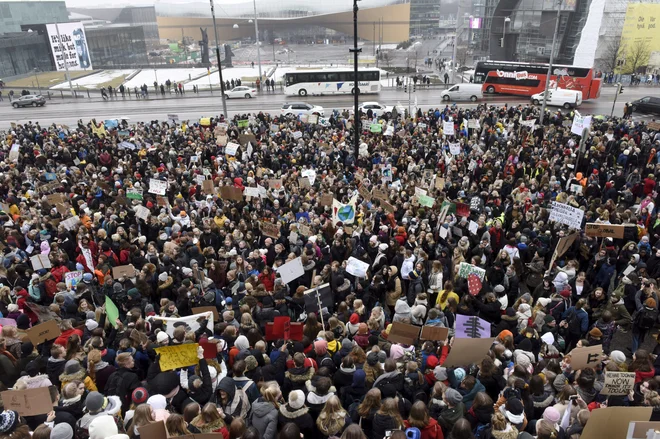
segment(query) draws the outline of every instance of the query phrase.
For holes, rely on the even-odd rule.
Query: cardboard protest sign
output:
[[[481,362],[488,353],[495,339],[496,338],[455,338],[452,343],[451,350],[443,366],[446,367],[459,367]]]
[[[53,319],[37,325],[27,330],[28,337],[34,346],[36,346],[46,341],[54,339],[61,335],[61,331],[59,325],[57,321]]]
[[[285,284],[287,284],[292,281],[304,275],[304,269],[300,256],[287,263],[277,268],[277,272],[280,276]]]
[[[445,185],[445,179],[439,176],[437,176],[435,180],[435,188],[441,190],[443,190]]]
[[[49,269],[51,268],[51,264],[49,259],[47,255],[41,254],[33,256],[30,259],[32,266],[35,271],[43,269]]]
[[[625,226],[621,225],[604,224],[594,223],[587,223],[585,227],[585,234],[588,236],[601,238],[604,237],[611,237],[621,239],[624,237]]]
[[[133,265],[127,265],[117,266],[112,268],[112,275],[113,279],[126,278],[131,278],[136,276],[136,271]]]
[[[241,201],[243,196],[241,189],[231,186],[221,186],[220,189],[220,194],[221,198],[226,200]]]
[[[572,370],[582,369],[586,367],[592,367],[596,366],[601,362],[602,354],[602,345],[591,346],[578,348],[574,348],[569,355],[571,356],[570,363]]]
[[[33,416],[46,414],[54,410],[53,408],[48,387],[39,387],[22,390],[12,390],[1,392],[0,395],[4,406],[4,410],[13,410],[22,416]]]
[[[627,395],[634,388],[635,378],[635,372],[620,372],[606,371],[603,388],[600,392],[601,395]]]
[[[628,430],[628,436],[626,436],[626,439],[647,439],[651,438],[655,439],[658,435],[657,431],[660,431],[660,422],[656,421],[634,421],[629,424]]]
[[[215,319],[219,321],[220,317],[217,308],[214,306],[204,306],[200,307],[196,307],[192,308],[193,315],[194,314],[200,314],[206,312],[212,312],[214,316]]]
[[[584,214],[584,211],[578,208],[573,207],[563,203],[552,201],[552,204],[549,219],[550,221],[554,221],[566,225],[571,228],[577,229],[581,229],[581,225]]]
[[[420,333],[420,327],[412,325],[399,322],[393,322],[389,332],[388,341],[395,343],[399,343],[409,345],[413,345],[418,338]]]
[[[369,190],[367,189],[365,185],[360,185],[358,189],[358,192],[363,199],[366,200],[370,200],[371,198],[371,194]]]
[[[394,213],[395,211],[395,207],[387,201],[381,200],[380,203],[384,210],[390,213]]]
[[[202,189],[205,194],[209,195],[213,195],[214,193],[214,184],[213,180],[208,179],[203,181],[202,185]]]
[[[279,225],[268,222],[262,221],[261,224],[261,230],[264,235],[277,239],[279,235],[280,229]]]
[[[168,439],[168,433],[164,421],[161,421],[149,423],[139,427],[137,429],[140,436],[141,437],[153,439]]]
[[[589,420],[585,426],[580,439],[622,438],[628,438],[627,433],[631,422],[642,421],[647,423],[650,419],[653,411],[653,407],[627,407],[614,406],[610,407],[602,408],[592,410]]]
[[[160,347],[155,349],[156,352],[160,354],[160,360],[159,362],[161,371],[173,370],[181,367],[185,367],[197,364],[199,360],[197,357],[197,347],[200,346],[196,343],[188,343],[177,345]]]
[[[421,331],[420,340],[442,341],[446,340],[449,332],[449,328],[443,327],[423,326]]]
[[[250,143],[254,145],[258,144],[257,143],[257,140],[255,135],[251,134],[240,134],[239,137],[239,143],[244,146]]]
[[[302,178],[298,178],[298,183],[300,188],[303,189],[307,189],[311,188],[309,178],[305,177],[300,177]]]
[[[334,198],[332,194],[323,194],[320,199],[320,202],[321,206],[331,206],[333,202],[333,198]]]

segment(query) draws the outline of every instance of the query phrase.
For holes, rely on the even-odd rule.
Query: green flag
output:
[[[106,314],[109,321],[116,329],[117,325],[116,321],[119,317],[119,311],[117,307],[114,303],[109,296],[106,296],[105,302]]]

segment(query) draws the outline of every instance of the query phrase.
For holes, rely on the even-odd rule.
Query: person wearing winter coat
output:
[[[442,429],[436,420],[430,417],[426,405],[423,401],[417,401],[412,405],[410,414],[407,420],[404,420],[404,426],[407,428],[415,428],[419,429],[421,434],[420,439],[444,439],[444,435]]]
[[[629,329],[632,322],[632,318],[625,305],[623,297],[623,292],[617,292],[615,291],[612,295],[608,304],[605,306],[604,311],[608,311],[612,314],[612,318],[616,325],[621,328],[625,330]]]
[[[191,420],[190,425],[196,428],[201,434],[212,433],[221,433],[225,437],[229,437],[229,432],[225,421],[222,417],[221,413],[217,406],[213,403],[206,403],[198,415]]]
[[[277,436],[277,431],[280,407],[278,402],[282,397],[278,384],[274,383],[270,385],[262,387],[261,391],[262,395],[252,404],[252,408],[250,420],[250,424],[258,430],[261,438],[266,439],[275,439]]]
[[[411,308],[405,299],[406,298],[401,298],[397,300],[394,310],[395,312],[392,322],[396,322],[409,323],[412,321],[412,315]]]
[[[227,425],[231,425],[231,421],[236,418],[246,419],[250,410],[250,404],[247,396],[242,389],[237,388],[231,377],[225,377],[218,383],[217,392],[219,395],[218,404],[222,409],[224,413],[224,420]]]
[[[409,274],[410,283],[409,283],[407,291],[407,301],[410,306],[414,304],[417,296],[425,291],[422,277],[420,273],[416,270],[412,270]]]
[[[371,435],[369,439],[383,439],[388,431],[399,430],[404,426],[396,399],[392,398],[386,398],[383,402],[380,408],[374,416]]]
[[[446,436],[451,431],[455,423],[464,416],[465,410],[465,406],[462,401],[463,397],[458,391],[452,388],[448,388],[443,395],[443,401],[446,406],[445,408],[441,410],[440,414],[437,420],[443,429],[443,432]]]
[[[59,379],[62,387],[63,387],[70,382],[75,381],[82,381],[88,391],[98,391],[97,387],[93,379],[87,375],[85,370],[83,369],[78,361],[73,359],[66,362],[65,365],[64,373],[60,375]]]
[[[391,312],[402,293],[402,283],[400,278],[398,275],[398,270],[396,266],[392,264],[389,268],[386,276],[384,276],[387,280],[387,285],[386,302],[387,306]]]
[[[342,432],[351,424],[351,418],[346,411],[341,405],[339,398],[335,395],[329,398],[316,421],[316,426],[320,434],[319,438],[326,439],[332,436],[341,436]]]
[[[120,397],[122,401],[122,413],[124,413],[130,408],[130,398],[132,393],[136,388],[142,386],[137,374],[133,370],[135,363],[133,357],[130,353],[117,354],[116,361],[119,368],[109,376],[106,386],[106,395],[116,395]]]
[[[314,374],[314,368],[310,365],[306,365],[306,359],[304,354],[298,351],[293,357],[294,367],[286,371],[283,385],[281,390],[286,399],[288,397],[289,393],[294,390],[305,390],[305,382],[311,379]]]
[[[580,299],[575,306],[569,307],[562,315],[562,320],[559,325],[567,329],[565,338],[566,346],[566,352],[569,352],[570,350],[588,330],[589,322],[589,318],[587,312],[583,309],[586,304],[586,299]],[[569,318],[575,313],[579,323],[579,328],[573,328]]]
[[[288,403],[279,406],[278,423],[279,429],[288,423],[294,423],[298,426],[303,437],[313,437],[315,430],[315,426],[313,418],[309,413],[309,409],[305,405],[305,393],[301,390],[296,390],[289,393]]]

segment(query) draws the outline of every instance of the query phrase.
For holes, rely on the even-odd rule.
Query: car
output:
[[[632,110],[633,112],[646,113],[651,113],[660,114],[660,97],[647,96],[640,99],[631,102]]]
[[[303,114],[324,116],[324,111],[323,107],[303,102],[290,102],[282,105],[281,110],[281,115],[285,116],[292,115],[299,115]]]
[[[546,101],[546,105],[553,106],[559,106],[566,109],[575,108],[581,105],[583,99],[581,91],[562,89],[549,89]],[[535,105],[540,105],[543,101],[545,91],[531,96],[531,102]]]
[[[25,95],[12,102],[12,106],[15,108],[30,106],[43,106],[46,102],[45,98],[41,95]]]
[[[443,101],[453,101],[468,100],[475,102],[479,99],[483,98],[482,88],[481,84],[460,83],[462,84],[457,84],[446,90],[441,93],[441,97]]]
[[[370,109],[374,115],[374,116],[378,116],[385,115],[392,112],[393,108],[392,106],[388,106],[377,102],[365,102],[359,105],[358,109],[364,113],[367,113]],[[399,109],[396,110],[399,112]]]
[[[234,98],[254,98],[257,94],[257,90],[246,86],[237,86],[230,90],[225,91],[225,99]]]

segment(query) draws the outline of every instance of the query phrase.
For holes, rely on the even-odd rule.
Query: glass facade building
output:
[[[60,22],[68,22],[68,13],[64,1],[44,1],[22,2],[4,2],[0,1],[0,34],[15,32],[21,32],[21,26],[28,24],[42,24]]]
[[[85,31],[92,61],[95,68],[114,68],[129,67],[148,64],[147,54],[147,50],[142,26],[133,26],[111,25],[110,26],[94,27],[86,27]]]

